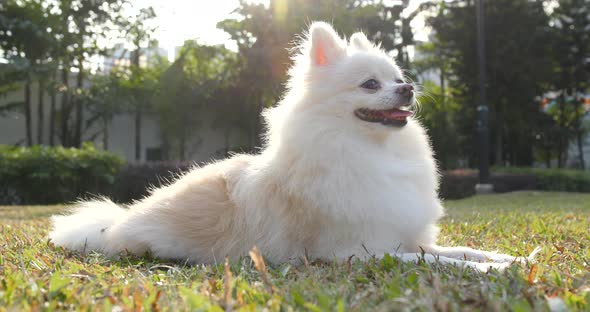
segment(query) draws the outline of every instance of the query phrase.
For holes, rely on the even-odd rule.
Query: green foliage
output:
[[[92,86],[84,94],[86,98],[87,107],[91,115],[87,122],[88,126],[97,121],[102,121],[103,125],[103,130],[108,129],[109,124],[116,114],[131,110],[131,104],[129,98],[130,96],[125,88],[128,84],[128,77],[122,71],[114,69],[107,75],[97,75],[92,78]]]
[[[33,144],[31,132],[31,101],[30,86],[33,81],[37,80],[41,86],[38,94],[42,95],[49,91],[52,95],[52,104],[49,118],[51,143],[55,134],[59,134],[62,145],[79,147],[83,139],[83,109],[86,91],[83,84],[87,71],[85,67],[90,57],[105,53],[104,40],[118,30],[115,26],[120,19],[120,9],[125,1],[115,0],[88,1],[82,0],[37,0],[25,1],[9,0],[0,4],[0,55],[21,71],[21,75],[11,82],[25,83],[24,100],[0,108],[6,110],[21,107],[25,115],[28,146]],[[71,75],[73,66],[77,68],[76,83],[73,87],[68,80]],[[55,104],[56,93],[61,93],[61,104],[58,110]],[[37,144],[43,144],[43,132],[39,129]],[[44,111],[43,96],[39,96],[39,111]],[[39,115],[39,126],[44,124],[44,116]],[[105,26],[111,29],[105,32]]]
[[[288,263],[269,267],[267,275],[274,288],[267,287],[249,257],[229,264],[228,269],[232,276],[228,278],[223,265],[190,266],[183,263],[162,262],[147,255],[143,257],[130,257],[124,254],[119,259],[108,259],[99,254],[79,255],[54,246],[45,239],[49,228],[48,216],[68,209],[62,206],[30,206],[0,207],[0,306],[9,310],[106,310],[201,311],[206,310],[267,311],[478,311],[548,311],[548,299],[563,305],[563,310],[584,311],[590,308],[588,261],[590,240],[587,221],[590,217],[590,194],[521,192],[512,194],[478,196],[458,201],[445,201],[447,215],[441,222],[440,244],[447,246],[460,245],[526,256],[536,246],[544,247],[537,258],[537,272],[532,274],[531,264],[511,267],[505,272],[480,273],[451,265],[415,263],[403,263],[391,256],[364,262],[354,258],[348,263],[328,262],[297,266]]]
[[[558,5],[551,15],[552,29],[554,33],[553,48],[552,52],[555,58],[555,75],[553,78],[553,85],[559,90],[565,90],[572,93],[588,91],[590,87],[590,64],[587,59],[590,53],[590,18],[588,15],[587,9],[590,4],[589,0],[560,0]]]
[[[203,46],[194,41],[186,41],[180,51],[180,56],[159,76],[159,85],[160,91],[156,99],[155,109],[158,115],[168,158],[184,160],[192,151],[189,143],[194,142],[204,122],[209,122],[213,126],[223,126],[226,130],[225,136],[229,136],[229,132],[235,128],[244,130],[248,125],[244,123],[245,106],[241,100],[237,100],[239,90],[232,84],[240,67],[236,53],[221,46]]]
[[[425,81],[420,117],[429,130],[436,156],[443,169],[471,166],[477,162],[475,107],[479,103],[474,1],[426,1],[415,7],[410,1],[342,0],[313,1],[303,0],[270,0],[268,6],[241,0],[232,17],[217,24],[237,43],[238,53],[219,47],[207,47],[188,40],[173,65],[161,60],[140,65],[140,58],[144,50],[158,45],[153,39],[155,11],[151,8],[142,9],[135,15],[123,17],[125,0],[84,1],[80,0],[8,0],[0,4],[0,53],[10,64],[0,66],[0,94],[13,90],[22,82],[29,86],[34,80],[43,84],[52,95],[61,95],[61,103],[52,103],[50,123],[64,146],[79,146],[84,139],[94,140],[102,135],[104,147],[108,147],[108,127],[114,115],[123,112],[134,113],[138,130],[144,114],[157,114],[161,131],[165,159],[187,159],[199,147],[206,122],[216,131],[223,133],[224,146],[218,153],[224,154],[240,145],[252,152],[260,143],[262,128],[260,113],[264,108],[276,104],[284,90],[290,60],[288,50],[312,20],[330,21],[343,36],[361,30],[397,60],[400,67],[411,72],[436,74],[439,86]],[[579,155],[575,162],[583,167],[582,143],[588,129],[582,122],[587,116],[582,97],[589,92],[589,19],[585,10],[589,0],[563,0],[548,6],[542,1],[514,0],[487,1],[484,9],[486,18],[487,103],[490,107],[491,158],[496,165],[531,165],[535,160],[551,164],[556,157],[560,167],[567,163],[569,143],[578,141]],[[132,46],[128,54],[132,65],[115,68],[107,76],[91,77],[92,87],[86,87],[88,58],[110,52],[101,44],[107,36],[117,36]],[[23,100],[0,104],[0,113],[11,110],[25,113],[28,126],[27,142],[31,141],[31,95],[25,92]],[[432,30],[429,42],[416,44],[411,23],[422,13]],[[555,91],[554,105],[543,111],[538,107],[548,91]],[[135,134],[137,157],[141,156],[141,130]],[[412,45],[418,50],[416,59],[409,60]],[[100,132],[88,133],[97,122],[102,126]],[[72,68],[77,68],[75,85],[71,80]]]
[[[551,51],[551,33],[548,16],[545,12],[542,3],[523,0],[500,0],[485,3],[486,50],[487,94],[485,101],[490,108],[491,150],[495,153],[493,158],[496,163],[507,162],[518,165],[531,165],[533,161],[533,144],[536,116],[542,114],[534,98],[544,92],[552,76],[551,66],[543,66],[539,64],[552,64]],[[476,113],[474,107],[480,102],[478,88],[477,54],[475,9],[473,2],[464,1],[450,3],[446,2],[440,5],[440,9],[429,21],[435,31],[436,41],[441,43],[442,53],[447,60],[450,71],[450,85],[453,89],[453,99],[462,107],[453,118],[464,138],[460,143],[464,152],[474,162],[475,149],[477,145],[475,139]]]
[[[23,57],[30,62],[30,66],[47,57],[49,50],[55,47],[56,43],[56,39],[46,33],[46,29],[52,25],[56,20],[55,16],[47,12],[43,6],[43,1],[36,0],[23,2],[12,0],[8,0],[3,5],[0,15],[0,44],[2,55],[7,58],[19,58]]]
[[[13,146],[0,145],[0,201],[7,204],[14,203],[44,204],[69,202],[76,200],[80,196],[104,194],[115,181],[115,177],[123,161],[120,157],[110,153],[97,150],[90,144],[84,144],[83,148],[79,149],[58,147],[50,147],[34,146],[29,148]]]
[[[557,159],[559,168],[566,164],[568,146],[575,138],[578,143],[578,167],[583,168],[582,142],[587,131],[582,122],[586,115],[583,106],[583,96],[589,92],[588,86],[589,64],[586,60],[590,49],[587,30],[590,24],[590,19],[585,10],[588,5],[588,0],[558,1],[552,13],[543,1],[510,0],[486,2],[484,6],[485,28],[485,48],[487,80],[485,101],[490,108],[490,137],[492,162],[498,165],[509,165],[531,166],[535,160],[551,165],[551,160]],[[475,106],[480,103],[478,78],[475,6],[473,1],[462,0],[452,2],[440,1],[436,10],[431,10],[428,22],[434,31],[429,42],[417,47],[424,57],[418,60],[417,68],[422,72],[433,70],[440,72],[452,89],[447,100],[458,104],[460,108],[449,116],[456,128],[457,133],[448,133],[457,137],[459,154],[468,159],[468,165],[476,163],[477,156],[476,115]],[[539,99],[543,99],[549,91],[556,92],[555,104],[544,112],[540,107]]]
[[[22,70],[18,65],[19,64],[0,64],[0,99],[4,97],[7,93],[18,90],[20,85],[19,85],[18,81],[20,81],[25,74]],[[20,100],[16,102],[8,103],[4,103],[0,104],[0,116],[7,112],[11,111],[15,111],[22,110],[23,104]]]
[[[291,64],[289,49],[297,44],[297,40],[306,29],[310,21],[321,20],[331,22],[342,35],[350,36],[353,32],[361,30],[367,33],[370,39],[380,43],[382,47],[396,57],[401,66],[408,70],[410,65],[407,48],[413,44],[413,34],[410,23],[418,13],[426,9],[430,4],[423,4],[412,12],[408,12],[409,1],[393,2],[345,0],[313,1],[299,0],[271,0],[268,6],[241,1],[235,12],[239,17],[218,22],[218,27],[226,31],[237,44],[241,67],[236,79],[240,91],[239,96],[249,112],[254,125],[251,137],[252,145],[259,145],[262,125],[259,115],[263,108],[276,104],[284,90],[288,68]]]
[[[458,134],[456,127],[451,118],[458,113],[460,106],[456,102],[447,100],[451,91],[448,88],[443,95],[441,87],[427,80],[423,86],[424,90],[428,90],[427,92],[420,94],[418,98],[419,108],[418,118],[428,130],[428,134],[431,140],[435,155],[441,169],[450,169],[459,167],[458,159],[461,157],[457,139]]]
[[[585,171],[561,169],[531,168],[515,167],[500,167],[492,169],[497,172],[521,173],[534,175],[536,179],[536,189],[540,190],[553,191],[582,192],[590,192],[590,172]]]

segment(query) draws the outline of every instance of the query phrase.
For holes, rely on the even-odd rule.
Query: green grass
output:
[[[115,261],[96,254],[81,256],[53,246],[46,238],[49,224],[46,217],[65,208],[58,206],[22,207],[0,207],[0,310],[118,310],[212,310],[217,311],[227,308],[245,310],[339,310],[508,310],[521,311],[549,309],[548,302],[566,306],[568,310],[590,310],[590,194],[521,192],[501,195],[478,196],[463,200],[445,202],[448,214],[442,221],[440,243],[444,245],[463,245],[515,254],[525,255],[538,246],[543,246],[536,265],[514,266],[504,272],[491,271],[485,274],[449,265],[402,263],[391,257],[367,262],[353,260],[349,263],[318,263],[295,267],[287,264],[258,271],[249,257],[230,265],[227,269],[221,264],[214,266],[188,266],[145,257],[125,257]]]

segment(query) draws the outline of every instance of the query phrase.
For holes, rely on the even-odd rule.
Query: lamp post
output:
[[[486,104],[486,97],[485,44],[484,19],[484,0],[476,0],[477,44],[480,98],[477,108],[477,121],[479,160],[479,182],[476,186],[477,193],[489,193],[493,192],[493,186],[490,182],[489,163],[489,130],[488,126],[489,114],[488,106]]]

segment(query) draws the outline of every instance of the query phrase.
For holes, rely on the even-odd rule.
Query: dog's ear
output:
[[[310,53],[311,61],[314,66],[325,66],[333,63],[346,55],[346,42],[340,38],[334,29],[328,23],[322,22],[315,22],[311,24],[309,31],[309,40],[311,44]]]
[[[373,46],[373,45],[367,38],[364,33],[360,32],[357,32],[352,35],[350,39],[350,46],[358,50],[365,51],[370,50]]]

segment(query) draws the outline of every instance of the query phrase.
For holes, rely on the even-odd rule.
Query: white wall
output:
[[[134,142],[135,138],[134,115],[128,114],[122,114],[115,117],[109,128],[109,150],[121,156],[130,161],[135,159],[135,153]],[[20,111],[10,112],[0,117],[0,144],[19,144],[26,145],[25,120],[24,114]],[[33,144],[49,144],[49,128],[50,98],[47,93],[44,98],[44,128],[42,141],[40,143],[37,138],[38,120],[38,86],[35,82],[31,88],[32,128]],[[142,120],[142,156],[141,160],[145,160],[145,148],[150,147],[159,147],[161,145],[158,126],[156,121],[148,116]],[[0,97],[0,106],[11,102],[24,100],[24,91],[21,89]],[[89,136],[100,131],[100,124],[95,124],[84,133],[83,140],[90,140]],[[100,135],[94,139],[95,146],[102,148],[102,136]],[[58,94],[55,106],[59,109],[61,103],[61,99]],[[55,137],[55,143],[59,144],[59,138]],[[87,112],[85,112],[85,118],[89,117]],[[58,124],[55,128],[59,128]]]
[[[194,139],[187,145],[187,157],[198,162],[202,162],[221,157],[216,152],[224,148],[224,143],[223,129],[216,130],[211,128],[211,112],[202,112],[203,124],[193,135]],[[129,161],[135,161],[135,115],[127,113],[116,115],[109,126],[109,151],[116,153]],[[18,112],[10,112],[0,117],[0,143],[9,145],[18,144],[25,145],[26,141],[24,113]],[[158,122],[155,116],[143,115],[141,133],[141,161],[146,161],[146,148],[160,148],[162,143]],[[49,115],[50,98],[47,93],[44,100],[44,111],[45,117],[44,126],[45,130],[42,142],[38,142],[37,138],[38,110],[38,84],[33,84],[31,89],[32,123],[32,135],[34,144],[49,144]],[[23,101],[25,92],[21,89],[0,97],[0,105],[15,101]],[[230,137],[230,145],[238,145],[247,138],[247,134],[234,130]],[[85,132],[84,140],[89,140],[89,136],[100,131],[100,124],[96,124]],[[93,142],[97,148],[102,148],[103,140],[102,135],[98,135]],[[56,108],[61,106],[61,100],[58,94]],[[59,145],[59,140],[56,136],[55,141]],[[89,113],[84,113],[86,119]]]

